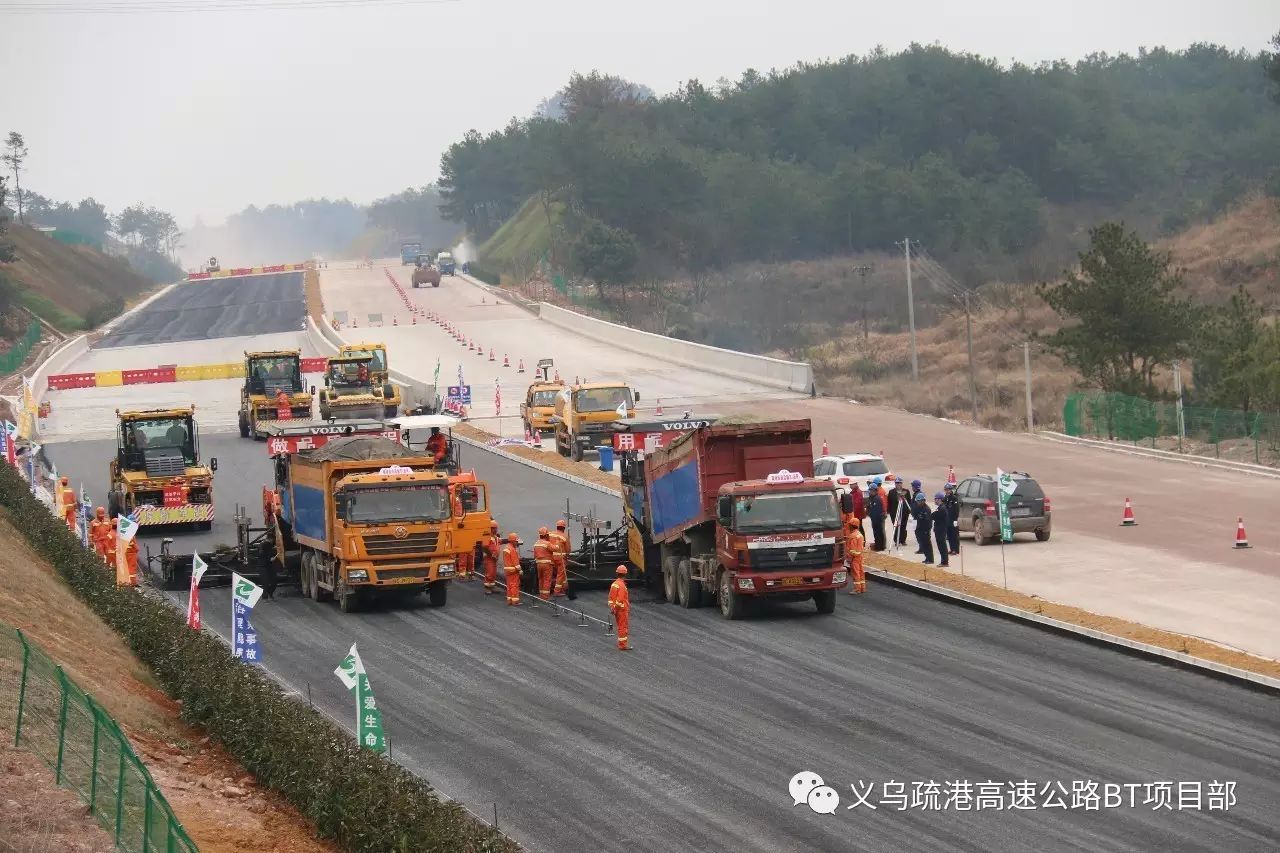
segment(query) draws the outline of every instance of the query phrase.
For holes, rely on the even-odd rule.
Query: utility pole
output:
[[[918,360],[914,314],[914,308],[912,284],[912,274],[910,244],[910,238],[906,237],[904,241],[904,247],[906,266],[906,277],[908,304],[912,366],[913,379],[918,381],[919,377]]]
[[[969,373],[969,389],[971,400],[972,416],[974,424],[978,425],[978,412],[976,382],[976,373],[973,349],[970,304],[970,292],[966,289],[963,294],[966,319],[966,333]]]
[[[1032,400],[1031,369],[1030,362],[1030,346],[1029,342],[1024,342],[1025,393],[1026,395],[1026,411],[1027,429],[1029,433],[1034,432],[1034,426]]]
[[[1185,436],[1185,428],[1183,394],[1180,365],[1180,361],[1173,361],[1173,371],[1176,400],[1176,409],[1179,449],[1182,453],[1183,445],[1183,440]]]
[[[861,281],[860,293],[861,301],[861,305],[862,323],[864,335],[864,345],[869,345],[868,310],[868,295],[866,281],[867,277],[874,269],[874,265],[868,264],[864,264],[853,267],[853,271],[859,274]]]

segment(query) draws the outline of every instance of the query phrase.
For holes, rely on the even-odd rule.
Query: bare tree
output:
[[[20,176],[28,151],[23,136],[15,131],[11,131],[6,140],[6,151],[0,158],[11,170],[14,176],[14,195],[17,205],[18,222],[25,222],[23,212],[23,192],[21,188]]]

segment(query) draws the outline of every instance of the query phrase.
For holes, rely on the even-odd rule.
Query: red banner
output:
[[[301,358],[301,369],[303,373],[320,373],[324,372],[327,366],[327,359],[324,356],[315,358]]]
[[[198,595],[199,591],[199,585],[193,569],[191,580],[189,594],[189,599],[187,609],[187,623],[190,628],[199,631],[202,624],[200,607]]]
[[[288,266],[283,264],[267,266],[262,267],[262,273],[275,273],[287,271]]]
[[[52,390],[61,390],[79,388],[96,387],[96,373],[88,373],[80,373],[52,375],[48,377],[48,387]]]
[[[671,431],[635,433],[625,432],[618,432],[613,434],[613,446],[616,451],[641,450],[647,453],[667,446],[686,432],[677,430]]]
[[[165,508],[181,506],[185,503],[185,496],[183,487],[178,485],[168,485],[163,490],[163,503]]]
[[[314,449],[324,446],[330,439],[344,437],[348,434],[339,433],[335,434],[318,434],[302,436],[277,436],[269,437],[266,442],[269,456],[275,456],[286,453],[292,454],[302,450]],[[379,435],[389,440],[398,442],[400,438],[399,432],[395,430],[356,431],[350,435]]]
[[[187,276],[187,280],[202,280],[211,278],[211,274],[207,272],[202,272],[198,273],[189,273]]]

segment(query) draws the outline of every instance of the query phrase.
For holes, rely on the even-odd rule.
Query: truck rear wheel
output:
[[[676,585],[676,562],[674,558],[668,558],[663,561],[662,572],[662,578],[663,592],[665,600],[670,603],[677,603],[678,599]]]
[[[836,601],[836,590],[832,589],[828,590],[822,590],[814,592],[814,600],[819,614],[830,614],[834,612]]]
[[[690,565],[688,559],[682,559],[679,563],[677,578],[679,599],[680,606],[688,609],[700,607],[702,603],[702,582],[692,579]]]
[[[250,435],[248,420],[244,411],[240,411],[238,419],[239,430],[241,438],[248,438]]]
[[[313,598],[312,579],[312,569],[310,553],[304,551],[300,559],[299,580],[302,594],[304,598]]]
[[[721,615],[727,620],[737,620],[742,618],[745,608],[745,603],[733,587],[732,580],[728,571],[724,571],[720,573],[719,593],[718,598]]]
[[[579,462],[583,460],[583,450],[581,445],[575,440],[571,442],[570,453],[570,457],[572,461]]]
[[[449,581],[437,581],[429,585],[429,602],[432,607],[446,607]]]

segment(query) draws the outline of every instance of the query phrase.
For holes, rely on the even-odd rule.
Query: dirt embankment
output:
[[[251,775],[200,731],[179,720],[179,706],[162,692],[117,635],[71,593],[49,566],[33,553],[13,527],[14,519],[1,517],[0,530],[0,622],[20,628],[121,724],[189,835],[203,853],[327,853],[337,848],[315,839],[310,824],[280,797],[257,786]],[[11,763],[27,782],[0,786],[0,838],[19,838],[42,832],[67,832],[68,841],[37,850],[110,850],[80,838],[81,822],[73,818],[86,810],[71,796],[45,797],[46,789],[53,786],[53,775],[27,754],[20,756],[0,755],[0,767]],[[0,702],[11,702],[10,693],[0,684]]]

